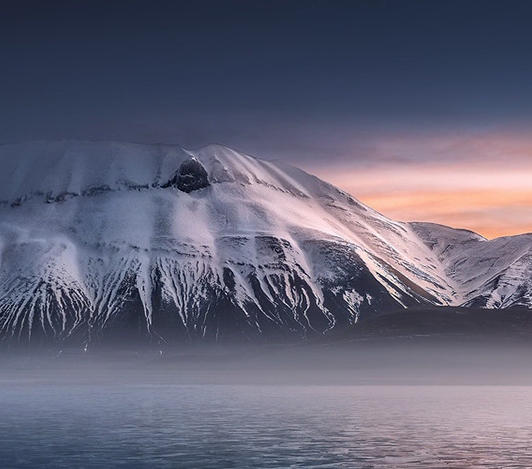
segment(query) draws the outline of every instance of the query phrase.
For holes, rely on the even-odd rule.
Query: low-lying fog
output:
[[[317,346],[230,348],[219,347],[184,349],[180,351],[97,351],[86,353],[73,350],[2,354],[0,386],[0,459],[2,468],[237,468],[338,468],[532,467],[532,453],[528,450],[532,426],[532,347],[522,343],[426,343],[415,341],[383,341]]]
[[[158,384],[341,385],[386,384],[404,384],[451,385],[455,384],[532,385],[532,344],[510,340],[453,340],[445,341],[418,339],[381,340],[346,342],[327,345],[211,346],[194,346],[170,350],[97,349],[86,353],[79,349],[4,352],[0,354],[1,382],[55,384],[141,383]]]

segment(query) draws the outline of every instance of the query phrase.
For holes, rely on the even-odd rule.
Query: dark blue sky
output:
[[[217,1],[58,1],[36,2],[16,0],[3,2],[0,20],[0,143],[26,140],[76,138],[176,143],[191,147],[217,142],[260,156],[284,158],[292,161],[372,157],[369,148],[377,139],[406,134],[415,135],[446,131],[481,133],[495,128],[525,131],[532,120],[532,6],[529,1],[485,0]]]

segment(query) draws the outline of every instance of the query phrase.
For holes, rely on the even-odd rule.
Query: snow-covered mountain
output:
[[[81,142],[73,141],[6,145],[0,147],[0,334],[3,339],[27,341],[66,340],[87,344],[127,337],[174,343],[183,341],[304,337],[347,326],[363,318],[401,307],[420,305],[470,305],[494,308],[532,304],[532,234],[488,241],[474,233],[427,223],[401,223],[389,219],[324,181],[283,163],[259,160],[216,144],[192,151],[176,146]]]

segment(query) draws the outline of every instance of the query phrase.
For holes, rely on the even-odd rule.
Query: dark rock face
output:
[[[207,172],[200,162],[195,159],[190,159],[183,162],[172,179],[162,186],[163,188],[174,187],[181,191],[188,193],[210,186]]]

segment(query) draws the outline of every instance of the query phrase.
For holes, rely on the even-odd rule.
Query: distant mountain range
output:
[[[389,311],[418,306],[461,306],[492,309],[532,305],[532,234],[487,240],[475,233],[430,223],[404,223],[390,220],[337,188],[294,167],[282,163],[257,159],[216,144],[192,151],[176,146],[102,142],[62,141],[0,146],[0,337],[5,341],[44,343],[68,341],[75,344],[112,343],[123,339],[173,344],[192,341],[298,339],[326,334]]]

